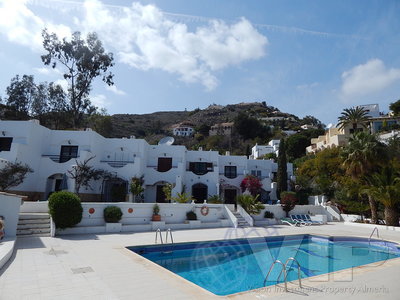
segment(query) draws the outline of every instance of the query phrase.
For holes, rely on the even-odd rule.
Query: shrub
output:
[[[121,219],[123,214],[120,208],[116,206],[109,206],[104,209],[104,218],[107,223],[118,223]]]
[[[207,203],[214,204],[221,204],[223,203],[221,199],[218,195],[212,195],[214,196],[210,196],[207,200]]]
[[[280,201],[282,208],[286,213],[286,217],[288,217],[289,216],[289,212],[294,208],[297,202],[296,192],[282,192],[281,195],[281,199]]]
[[[197,220],[197,216],[195,212],[191,211],[190,211],[186,213],[187,220]]]
[[[154,204],[153,209],[153,213],[154,215],[158,215],[159,214],[160,208],[158,204]]]
[[[252,214],[256,215],[260,213],[263,208],[265,207],[262,203],[258,201],[258,196],[254,197],[250,195],[246,194],[243,194],[236,197],[237,201],[243,208],[248,214]]]
[[[79,197],[73,193],[65,191],[62,191],[51,194],[48,201],[49,212],[52,217],[57,229],[58,228],[63,229],[70,227],[72,227],[80,222],[82,218],[82,214],[83,210]]]
[[[274,213],[273,213],[269,211],[265,211],[264,215],[264,219],[265,218],[273,219],[274,217]]]

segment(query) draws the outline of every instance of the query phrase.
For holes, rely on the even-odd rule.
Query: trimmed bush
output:
[[[269,211],[265,211],[264,215],[264,219],[265,218],[273,219],[274,217],[274,213],[273,213]]]
[[[104,209],[104,218],[107,223],[118,223],[121,219],[123,214],[120,208],[116,206],[109,206]]]
[[[59,191],[51,194],[48,201],[49,212],[52,217],[57,229],[58,228],[63,229],[67,228],[72,227],[80,222],[82,218],[82,213],[83,211],[80,199],[76,194],[70,192],[64,191]]]
[[[186,213],[187,220],[197,220],[197,216],[195,212],[191,211],[190,211]]]

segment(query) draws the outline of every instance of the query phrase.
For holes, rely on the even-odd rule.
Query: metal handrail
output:
[[[157,244],[157,238],[159,234],[160,238],[161,244],[165,244],[163,243],[162,234],[160,228],[158,228],[156,232],[155,240],[155,244]]]
[[[375,231],[376,231],[377,235],[377,238],[381,239],[379,234],[379,230],[378,227],[375,227],[372,232],[370,236],[369,237],[369,241],[368,239],[369,243],[369,247],[371,243],[371,239]]]
[[[277,263],[282,265],[282,269],[277,279],[277,284],[279,281],[280,276],[283,270],[284,274],[284,278],[285,290],[287,293],[287,288],[286,273],[286,269],[285,264],[284,264],[279,260],[275,260],[270,267],[270,268],[265,278],[263,286],[265,286],[265,285],[270,274],[275,264]]]
[[[297,265],[298,273],[299,287],[302,288],[301,279],[301,268],[299,262],[293,257],[291,257],[287,259],[284,266],[285,266],[286,273],[286,277],[287,277],[288,271],[287,269],[286,271],[287,265],[290,261],[294,261]],[[285,281],[286,283],[286,279],[285,277]],[[278,279],[280,276],[279,274],[279,276]]]
[[[174,244],[172,233],[171,227],[170,229],[169,227],[166,231],[165,239],[165,243],[168,243],[168,232],[169,234],[171,239],[171,243]]]

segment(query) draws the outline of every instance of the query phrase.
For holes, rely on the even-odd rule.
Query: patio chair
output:
[[[324,223],[320,221],[313,221],[310,216],[311,215],[306,214],[308,215],[301,215],[303,216],[309,221],[315,224],[321,225]]]
[[[314,224],[313,222],[308,220],[304,217],[301,215],[295,215],[296,219],[299,220],[303,221],[304,222],[308,225],[312,225]]]
[[[306,222],[298,218],[294,215],[290,215],[290,216],[293,221],[297,221],[298,222],[302,225],[307,226],[307,225],[311,225],[311,223]]]
[[[284,224],[286,224],[292,226],[297,226],[297,227],[301,225],[300,222],[296,221],[291,220],[293,219],[287,218],[281,218],[281,222]]]

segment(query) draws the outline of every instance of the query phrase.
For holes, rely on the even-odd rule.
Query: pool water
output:
[[[379,265],[390,259],[400,257],[400,251],[397,244],[375,240],[369,243],[368,239],[343,237],[323,237],[307,235],[286,236],[229,240],[177,244],[173,245],[158,245],[130,247],[128,248],[153,262],[210,291],[217,295],[226,295],[259,288],[264,286],[264,280],[272,263],[277,259],[285,263],[289,257],[293,257],[299,262],[301,269],[301,278],[314,276],[368,264],[375,263],[372,267]],[[269,275],[266,285],[275,285],[283,266],[276,264]],[[287,281],[297,280],[297,264],[290,261],[287,266]],[[281,275],[279,282],[284,281]]]

